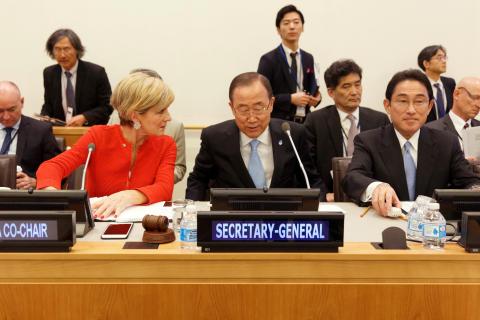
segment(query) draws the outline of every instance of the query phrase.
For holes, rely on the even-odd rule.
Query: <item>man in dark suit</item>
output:
[[[453,94],[456,84],[454,79],[442,76],[440,75],[446,72],[447,62],[448,59],[446,49],[440,45],[433,45],[425,48],[418,54],[418,65],[426,74],[430,82],[433,92],[435,100],[435,107],[432,108],[427,118],[427,122],[433,121],[441,118],[448,113],[452,106],[453,100]]]
[[[306,187],[306,182],[295,155],[287,134],[283,132],[281,126],[284,121],[277,119],[271,119],[270,115],[274,101],[270,84],[265,77],[257,73],[250,72],[241,74],[233,79],[229,90],[230,106],[235,119],[223,122],[209,127],[203,130],[201,136],[201,148],[196,158],[194,168],[187,180],[186,198],[194,200],[205,200],[208,187],[251,188],[262,188],[266,187],[281,188]],[[290,122],[290,131],[306,171],[311,187],[322,189],[321,200],[325,198],[324,186],[309,155],[309,146],[303,126]]]
[[[427,126],[434,129],[448,131],[455,135],[460,139],[460,144],[462,142],[463,131],[471,127],[480,126],[480,122],[474,118],[479,114],[480,108],[480,78],[476,77],[466,77],[460,81],[453,93],[453,105],[451,111],[446,116],[441,119],[428,123]]]
[[[35,188],[36,184],[35,174],[39,166],[42,162],[51,158],[60,153],[60,149],[52,133],[51,125],[22,115],[23,104],[24,100],[18,88],[14,83],[7,81],[0,81],[0,154],[16,154],[17,165],[21,167],[21,171],[17,172],[17,176],[16,185],[18,189],[24,189]]]
[[[433,93],[428,80],[424,74],[417,70],[407,70],[395,74],[388,84],[384,106],[392,121],[390,125],[360,133],[355,139],[355,148],[352,161],[343,182],[343,187],[346,193],[353,199],[357,201],[367,201],[371,200],[373,208],[382,215],[387,215],[392,205],[400,208],[400,201],[414,201],[418,195],[431,196],[435,188],[467,188],[480,186],[480,179],[476,177],[461,151],[458,139],[449,133],[428,128],[422,127],[433,104]]]
[[[303,31],[304,17],[302,13],[293,5],[289,5],[284,7],[277,13],[276,22],[277,31],[283,41],[278,47],[262,56],[259,63],[258,72],[262,74],[269,79],[272,87],[275,100],[271,116],[276,118],[303,123],[311,107],[315,107],[321,102],[321,97],[316,79],[314,58],[311,54],[299,48],[299,40],[300,36]]]
[[[332,172],[332,158],[353,155],[353,139],[359,132],[376,128],[390,123],[386,114],[364,107],[360,107],[362,92],[362,69],[352,60],[340,60],[333,63],[325,72],[324,77],[328,92],[335,104],[323,108],[308,115],[305,124],[309,139],[313,147],[312,156],[327,188],[327,201],[334,201]]]
[[[76,126],[102,124],[106,124],[113,109],[110,104],[111,89],[107,75],[104,68],[92,63],[80,60],[84,53],[84,48],[78,36],[71,29],[59,29],[52,34],[47,41],[46,49],[51,58],[59,63],[45,68],[43,73],[44,83],[44,104],[40,114],[66,121],[67,126]]]

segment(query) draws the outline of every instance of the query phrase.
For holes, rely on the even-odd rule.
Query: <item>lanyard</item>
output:
[[[344,155],[347,155],[347,147],[345,143],[345,140],[349,141],[348,140],[348,136],[345,131],[342,125],[341,124],[342,138],[342,143],[344,151]],[[360,123],[358,120],[357,125],[357,129],[359,133],[360,131]]]
[[[9,142],[6,147],[6,154],[8,154],[8,152],[12,143],[15,139],[17,136],[19,130],[16,130],[15,134],[13,136]]]

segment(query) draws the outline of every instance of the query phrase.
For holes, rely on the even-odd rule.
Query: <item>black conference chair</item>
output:
[[[12,189],[16,189],[16,155],[0,155],[0,187],[7,187]]]
[[[341,183],[343,179],[346,174],[348,167],[353,157],[334,157],[332,160],[333,180],[334,202],[350,202],[351,200],[344,192]]]
[[[65,138],[63,137],[55,136],[56,141],[62,153],[63,152],[66,150],[66,145]]]
[[[84,165],[81,165],[71,173],[68,177],[66,181],[66,189],[71,190],[80,190],[81,188],[82,180],[82,176],[84,168]]]

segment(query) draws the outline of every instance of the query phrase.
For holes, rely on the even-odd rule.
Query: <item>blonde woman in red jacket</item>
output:
[[[163,134],[167,122],[171,120],[168,109],[174,99],[174,93],[161,79],[139,72],[127,76],[115,88],[110,102],[119,114],[120,125],[104,125],[94,126],[69,150],[42,164],[37,171],[37,189],[61,189],[61,180],[87,161],[88,147],[92,142],[95,146],[87,169],[86,180],[86,188],[90,197],[105,197],[93,205],[94,217],[105,218],[111,215],[117,216],[126,208],[133,205],[152,203],[171,199],[174,185],[174,170],[176,155],[176,147],[173,139]]]

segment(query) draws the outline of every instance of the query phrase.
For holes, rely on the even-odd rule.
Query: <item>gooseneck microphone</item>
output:
[[[85,183],[86,173],[91,156],[92,153],[95,149],[95,145],[94,143],[90,143],[88,146],[88,152],[87,159],[85,163],[84,169],[82,175],[82,179],[81,190],[85,190]]]
[[[290,130],[290,124],[287,122],[283,122],[281,126],[282,129],[287,135],[288,136],[292,146],[297,159],[301,169],[304,175],[307,187],[307,189],[310,189],[310,185],[307,174],[305,170],[302,162],[300,158],[292,138]]]

